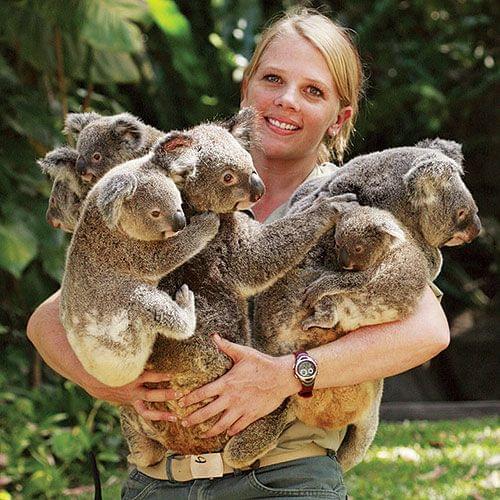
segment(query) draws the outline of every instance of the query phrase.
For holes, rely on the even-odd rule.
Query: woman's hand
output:
[[[145,371],[142,375],[132,382],[123,386],[117,387],[112,387],[102,384],[96,380],[96,383],[86,387],[87,392],[94,397],[100,399],[113,403],[132,405],[138,413],[144,418],[150,420],[161,420],[176,421],[178,417],[166,411],[148,409],[144,402],[164,402],[169,400],[176,399],[176,393],[171,389],[152,389],[145,386],[146,383],[156,383],[170,380],[168,374],[159,372]]]
[[[277,408],[287,396],[300,391],[300,384],[293,374],[294,356],[273,357],[262,353],[254,349],[233,343],[214,334],[213,338],[218,348],[230,357],[233,361],[234,365],[227,373],[214,381],[193,391],[189,394],[179,399],[178,403],[185,407],[202,401],[208,398],[216,398],[212,402],[194,412],[182,421],[182,425],[188,427],[202,422],[222,412],[220,419],[209,431],[204,434],[206,438],[215,436],[226,431],[231,436],[241,431],[254,421],[268,414]]]

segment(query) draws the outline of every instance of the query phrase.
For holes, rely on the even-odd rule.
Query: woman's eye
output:
[[[95,152],[92,157],[93,160],[96,161],[100,161],[101,159],[101,154],[99,152]]]
[[[269,74],[264,76],[264,79],[272,83],[279,83],[281,82],[281,78],[278,76],[274,74]]]
[[[307,92],[311,95],[315,96],[316,97],[321,97],[323,94],[323,92],[318,88],[314,86],[308,86],[307,88]]]

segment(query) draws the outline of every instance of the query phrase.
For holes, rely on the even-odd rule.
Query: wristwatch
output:
[[[295,355],[294,372],[295,377],[301,382],[302,388],[298,395],[306,398],[311,397],[318,370],[316,361],[305,351],[298,351],[293,354]]]

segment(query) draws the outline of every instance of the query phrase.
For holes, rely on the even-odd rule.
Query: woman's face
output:
[[[241,106],[254,106],[261,114],[262,148],[265,157],[269,159],[301,159],[309,156],[316,159],[319,146],[325,134],[333,135],[339,131],[345,119],[349,117],[352,111],[350,107],[341,109],[332,76],[325,60],[319,50],[303,37],[293,32],[277,37],[265,49],[254,75],[243,83]]]

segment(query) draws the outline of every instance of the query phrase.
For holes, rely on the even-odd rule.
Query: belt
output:
[[[155,479],[183,482],[197,479],[221,477],[226,474],[230,474],[239,471],[250,470],[275,464],[308,457],[323,456],[327,454],[327,450],[313,443],[310,443],[297,450],[288,451],[263,457],[255,462],[251,466],[240,469],[235,469],[224,463],[222,457],[222,453],[209,453],[198,455],[170,455],[166,456],[158,463],[154,465],[146,467],[137,467],[138,471],[146,475]]]

